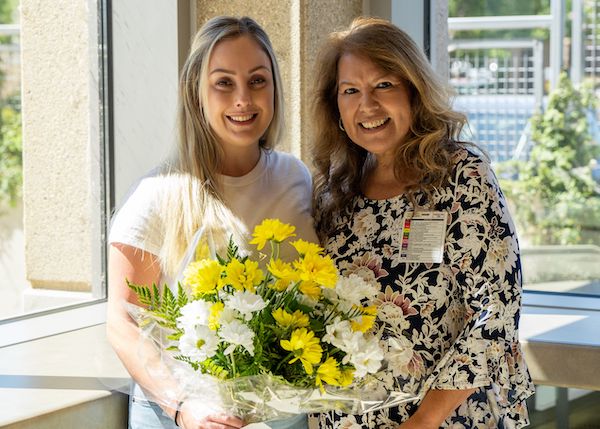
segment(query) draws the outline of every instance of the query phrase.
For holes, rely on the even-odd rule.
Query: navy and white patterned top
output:
[[[385,328],[384,346],[389,366],[377,376],[388,390],[425,391],[429,389],[478,389],[444,421],[443,427],[461,428],[518,428],[529,424],[525,399],[533,393],[533,387],[518,341],[518,328],[521,300],[521,268],[516,233],[503,196],[490,166],[476,155],[466,150],[460,150],[455,155],[453,172],[448,185],[433,192],[428,210],[448,212],[443,263],[404,263],[399,258],[402,242],[402,225],[404,215],[414,209],[405,194],[383,200],[371,200],[362,196],[356,197],[353,204],[335,220],[335,230],[326,241],[326,250],[335,259],[342,274],[356,273],[368,280],[378,282],[382,288],[376,299],[379,310],[379,329]],[[332,429],[394,428],[415,412],[418,404],[411,402],[393,408],[357,416],[350,416],[335,412],[309,416],[309,426]],[[418,193],[415,200],[422,205],[426,200],[425,195]]]

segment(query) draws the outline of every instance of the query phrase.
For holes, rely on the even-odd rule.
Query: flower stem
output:
[[[237,373],[235,359],[235,351],[233,351],[230,355],[230,359],[232,367],[233,377],[237,377],[238,374]]]
[[[295,356],[294,352],[290,352],[284,359],[282,359],[273,372],[273,373],[278,374],[279,372],[279,370],[282,364],[285,363],[291,358]]]

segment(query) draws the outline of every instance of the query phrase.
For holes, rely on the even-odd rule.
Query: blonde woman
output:
[[[355,20],[348,30],[332,34],[323,48],[318,62],[315,119],[316,137],[314,151],[316,172],[314,198],[317,230],[327,251],[336,261],[343,274],[358,273],[381,286],[381,292],[374,298],[378,306],[388,366],[379,376],[383,388],[421,392],[419,401],[357,417],[334,412],[311,417],[311,422],[324,428],[426,429],[444,427],[457,429],[522,427],[528,423],[525,399],[532,394],[532,385],[517,338],[521,295],[521,271],[516,233],[504,199],[490,165],[474,151],[475,147],[459,140],[465,117],[451,109],[448,96],[421,50],[404,32],[385,20],[364,18]]]
[[[209,21],[198,31],[181,74],[179,89],[179,140],[175,155],[156,172],[140,180],[114,219],[110,232],[109,287],[107,326],[109,341],[136,383],[130,402],[130,428],[150,428],[221,429],[242,427],[243,421],[224,410],[214,411],[201,409],[169,393],[178,389],[166,380],[150,376],[138,354],[140,341],[137,327],[125,309],[124,302],[139,303],[126,285],[125,278],[137,284],[168,283],[175,275],[187,248],[197,231],[202,228],[225,240],[232,234],[240,239],[265,218],[278,218],[297,227],[298,238],[315,241],[310,209],[311,195],[311,178],[305,165],[292,156],[271,150],[281,136],[283,113],[282,84],[272,46],[264,30],[250,18],[217,17]],[[276,424],[272,427],[301,428],[306,425],[306,416]]]

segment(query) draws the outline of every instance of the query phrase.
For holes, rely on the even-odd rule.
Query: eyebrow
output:
[[[391,76],[395,78],[397,77],[392,73],[390,72],[387,72],[380,75],[379,75],[374,79],[372,80],[378,81],[378,80],[386,78],[390,76]],[[350,81],[344,80],[345,81],[340,81],[338,84],[338,86],[345,85],[355,85],[354,83]]]
[[[221,73],[230,74],[234,75],[237,73],[234,71],[222,68],[218,68],[213,70],[208,74]],[[271,71],[267,66],[263,65],[259,65],[249,70],[248,74],[254,73],[255,72],[261,69],[264,69],[270,72]]]

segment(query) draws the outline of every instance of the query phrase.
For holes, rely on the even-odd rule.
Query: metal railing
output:
[[[454,40],[449,46],[449,81],[457,93],[453,106],[467,115],[470,125],[469,129],[472,135],[468,137],[484,147],[494,162],[503,161],[514,158],[516,152],[524,153],[524,136],[530,116],[542,105],[544,80],[543,57],[543,43],[536,40]]]

